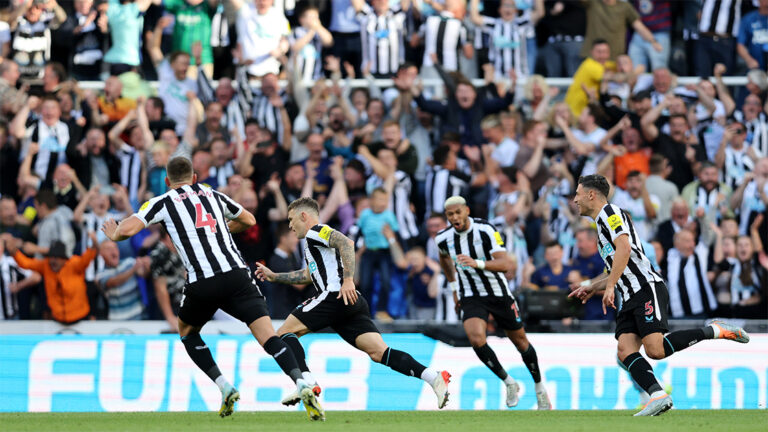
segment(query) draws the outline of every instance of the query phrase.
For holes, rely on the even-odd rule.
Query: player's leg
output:
[[[184,305],[189,304],[189,300],[185,299],[180,310],[180,316],[178,320],[179,334],[182,342],[189,356],[192,360],[217,386],[222,394],[222,402],[219,413],[221,417],[232,415],[234,404],[240,397],[239,393],[222,374],[214,360],[208,347],[200,336],[200,331],[203,325],[192,325],[183,321],[182,317],[189,314],[189,309],[184,313]]]
[[[546,410],[552,408],[546,388],[542,381],[540,368],[536,351],[527,338],[524,328],[522,326],[518,329],[514,330],[505,330],[505,334],[513,343],[521,355],[524,364],[529,371],[534,382],[534,386],[537,398],[538,409]]]
[[[634,333],[627,332],[619,335],[618,340],[618,357],[630,374],[633,379],[650,397],[649,401],[641,411],[635,415],[641,416],[650,415],[658,415],[666,411],[672,407],[672,403],[671,399],[662,388],[657,379],[650,364],[639,352],[642,341],[638,335]]]
[[[281,327],[277,330],[277,334],[293,352],[304,380],[309,385],[316,396],[321,395],[321,389],[314,377],[312,375],[306,363],[306,355],[303,347],[299,340],[300,337],[310,332],[309,328],[291,313],[286,319]],[[300,401],[300,396],[298,392],[294,392],[282,399],[281,404],[288,406],[294,405]]]
[[[519,396],[519,385],[506,371],[499,361],[495,353],[487,343],[486,335],[487,331],[487,320],[488,311],[469,304],[468,299],[463,299],[461,303],[464,318],[463,326],[470,343],[477,356],[481,361],[485,365],[500,379],[505,383],[507,396],[506,403],[508,407],[513,407],[518,404]],[[478,315],[485,315],[482,318]]]
[[[388,347],[378,331],[370,331],[358,335],[354,340],[354,346],[367,353],[372,360],[389,367],[395,371],[407,376],[420,378],[431,386],[435,392],[438,398],[438,408],[443,408],[447,402],[449,395],[447,386],[450,381],[450,374],[446,371],[440,371],[423,365],[417,361],[408,353]]]
[[[648,299],[643,306],[644,321],[639,321],[643,345],[648,356],[653,359],[662,359],[696,344],[702,340],[721,339],[731,340],[746,344],[749,340],[749,335],[741,328],[717,320],[713,321],[703,328],[681,330],[670,333],[664,336],[667,330],[668,291],[664,284],[653,284],[651,291],[653,297]]]

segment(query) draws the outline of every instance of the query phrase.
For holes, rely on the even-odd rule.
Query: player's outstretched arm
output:
[[[579,283],[573,283],[570,287],[572,291],[567,297],[575,297],[581,300],[583,304],[593,296],[605,290],[608,279],[608,273],[602,273],[596,277]]]
[[[337,230],[333,230],[330,234],[328,241],[330,247],[338,250],[341,258],[343,270],[343,281],[338,298],[343,298],[345,305],[355,303],[358,297],[353,280],[355,271],[355,255],[354,242]]]
[[[255,275],[259,280],[287,284],[306,284],[312,282],[307,268],[285,273],[274,273],[267,267],[260,263],[256,263],[256,268]]]
[[[128,239],[145,228],[144,223],[135,216],[131,216],[118,223],[112,218],[106,220],[102,226],[102,230],[109,239],[113,241],[120,241]]]
[[[244,209],[238,214],[238,216],[232,219],[227,222],[228,227],[231,233],[235,234],[244,231],[249,228],[253,226],[256,222],[255,218],[252,213]]]
[[[606,280],[605,291],[603,295],[603,313],[607,314],[607,307],[610,306],[616,309],[614,301],[614,291],[615,285],[618,281],[623,273],[630,259],[631,248],[628,234],[625,234],[617,236],[614,241],[616,249],[610,274]]]

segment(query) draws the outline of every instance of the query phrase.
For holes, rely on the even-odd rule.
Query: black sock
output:
[[[292,350],[286,343],[277,336],[269,338],[263,346],[266,352],[272,356],[286,375],[290,376],[294,382],[302,378],[301,372],[298,366]]]
[[[292,333],[287,333],[280,337],[289,347],[292,351],[296,360],[298,366],[301,372],[309,372],[308,366],[307,366],[305,358],[305,352],[301,343],[296,335]]]
[[[201,338],[199,333],[194,333],[180,338],[189,356],[196,365],[209,376],[210,379],[215,382],[218,377],[222,375],[220,371],[212,357],[211,353],[207,346]]]
[[[693,345],[703,340],[714,338],[714,330],[709,326],[703,328],[684,330],[673,332],[665,336],[664,346],[665,354],[667,357],[678,351],[680,351]]]
[[[417,361],[408,353],[390,348],[388,348],[384,353],[381,360],[381,363],[402,374],[408,376],[412,376],[420,379],[422,374],[426,367],[421,364]]]
[[[634,380],[644,391],[650,395],[657,391],[661,391],[662,389],[657,380],[654,374],[651,366],[643,356],[638,351],[627,356],[623,361],[624,364]]]
[[[495,374],[502,380],[506,379],[508,375],[507,373],[498,360],[493,350],[486,344],[481,347],[473,348],[476,354],[481,361]]]
[[[525,352],[521,352],[522,358],[525,365],[528,369],[535,383],[541,382],[541,378],[539,366],[536,352],[533,346],[530,343],[528,348]]]

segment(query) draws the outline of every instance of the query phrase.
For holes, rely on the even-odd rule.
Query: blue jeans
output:
[[[360,287],[363,294],[372,309],[372,314],[376,311],[388,311],[389,294],[391,281],[390,269],[392,261],[389,249],[379,249],[377,250],[366,250],[363,254],[360,265]],[[378,301],[374,306],[373,297],[374,276],[378,273],[379,284]]]
[[[646,41],[637,33],[634,34],[629,44],[628,53],[634,65],[646,65],[646,70],[651,71],[660,68],[667,67],[670,49],[670,36],[668,32],[652,33],[655,38],[663,48],[662,52],[658,52],[653,48],[652,44]]]
[[[573,77],[581,62],[580,53],[582,41],[561,41],[546,43],[542,49],[542,55],[545,65],[546,77]]]

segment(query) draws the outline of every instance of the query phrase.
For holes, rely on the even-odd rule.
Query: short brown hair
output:
[[[319,215],[319,205],[316,200],[309,197],[302,197],[293,201],[288,207],[288,212],[302,210],[308,210],[312,212],[317,215]]]
[[[166,166],[166,174],[170,183],[178,183],[192,178],[193,172],[192,162],[187,158],[182,156],[178,156],[171,159]]]

